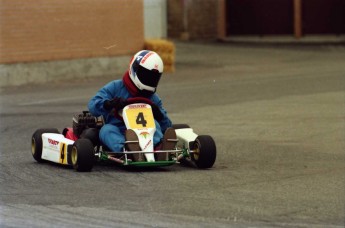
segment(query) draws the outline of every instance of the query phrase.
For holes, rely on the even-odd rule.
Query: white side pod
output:
[[[68,147],[73,145],[75,141],[65,138],[62,134],[50,133],[45,133],[43,134],[42,135],[42,159],[62,164],[68,164]]]
[[[182,148],[184,146],[189,149],[190,149],[190,143],[193,142],[194,142],[198,135],[194,133],[193,129],[191,128],[183,128],[181,129],[176,129],[176,132],[178,140],[177,146],[180,148]]]

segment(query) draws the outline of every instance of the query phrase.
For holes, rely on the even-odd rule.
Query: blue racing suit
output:
[[[103,106],[105,101],[114,99],[116,97],[120,97],[124,99],[133,98],[131,94],[127,89],[123,81],[124,80],[116,80],[110,82],[98,91],[94,97],[92,97],[88,104],[88,107],[91,114],[95,116],[103,116],[105,122],[104,126],[100,130],[99,137],[102,144],[106,145],[110,150],[115,152],[119,152],[123,151],[125,139],[124,133],[126,129],[124,122],[120,118],[115,117],[114,113],[106,110]],[[161,139],[163,138],[163,134],[167,128],[172,126],[171,120],[168,118],[166,110],[162,106],[162,102],[157,94],[153,94],[149,99],[158,106],[163,115],[162,121],[155,120],[156,127],[156,131],[154,135],[154,144],[155,146],[160,143]]]

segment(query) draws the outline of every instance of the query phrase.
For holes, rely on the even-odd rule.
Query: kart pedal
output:
[[[165,150],[173,150],[175,147],[178,140],[177,137],[175,129],[171,128],[167,128],[167,129],[164,134],[163,141],[162,149]]]
[[[164,134],[163,139],[162,146],[162,150],[171,150],[175,149],[177,141],[178,141],[175,129],[173,128],[167,128],[167,129]],[[169,153],[158,153],[157,156],[157,160],[165,161],[163,160],[169,160]]]
[[[141,151],[140,145],[139,144],[139,140],[137,134],[131,129],[127,129],[125,133],[126,143],[125,141],[126,148],[127,150],[132,151]],[[141,152],[137,154],[132,154],[133,160],[136,161],[142,161],[144,160]]]

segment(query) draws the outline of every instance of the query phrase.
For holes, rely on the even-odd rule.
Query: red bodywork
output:
[[[63,136],[64,134],[65,138],[75,141],[79,138],[73,133],[73,128],[65,128],[63,131]]]

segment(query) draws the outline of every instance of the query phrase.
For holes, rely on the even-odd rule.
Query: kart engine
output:
[[[92,115],[91,114],[89,111],[83,111],[83,113],[74,115],[73,120],[73,131],[76,136],[79,137],[85,129],[92,128],[101,128],[104,124],[104,120],[102,116],[98,117],[98,118]]]

